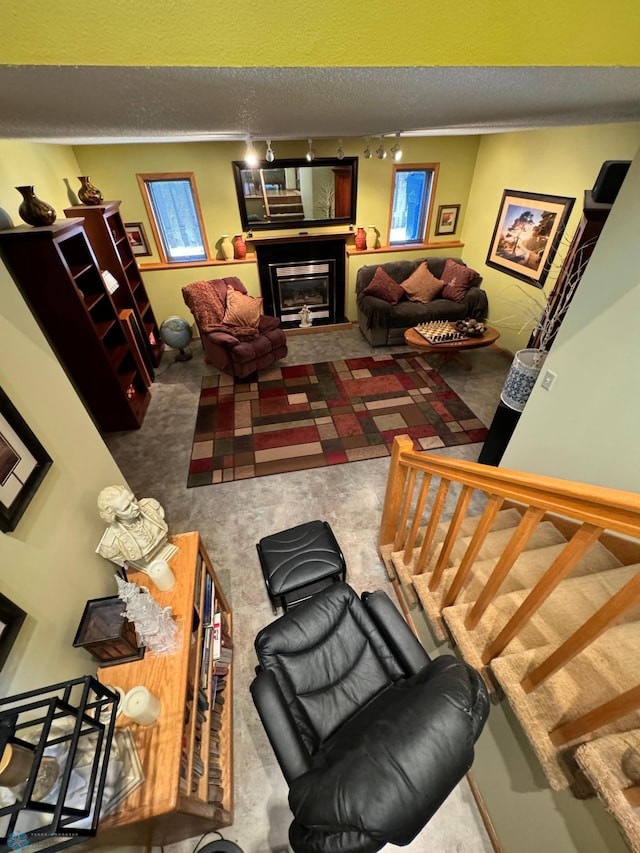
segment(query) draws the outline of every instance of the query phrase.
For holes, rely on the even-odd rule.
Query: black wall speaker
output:
[[[631,161],[611,160],[603,163],[592,190],[592,197],[594,202],[605,204],[613,204],[631,164]]]

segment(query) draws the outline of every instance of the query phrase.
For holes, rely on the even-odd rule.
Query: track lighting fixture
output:
[[[247,139],[247,145],[245,155],[245,164],[250,168],[256,168],[258,164],[258,158],[255,151],[253,147],[252,137],[250,135]]]
[[[339,144],[336,155],[339,160],[343,159],[345,155],[342,145],[343,140],[339,138]]]
[[[363,155],[365,159],[370,159],[372,155],[370,150],[369,143],[369,137],[367,137],[366,140],[366,146],[364,150]]]
[[[390,152],[395,162],[399,162],[402,158],[403,154],[402,150],[400,146],[400,133],[395,133],[395,144],[391,147]]]
[[[383,139],[381,139],[381,142],[379,146],[376,150],[376,157],[381,160],[385,159],[387,155],[387,153],[384,147]]]
[[[310,162],[314,160],[315,158],[315,152],[313,148],[312,147],[312,140],[308,138],[308,151],[306,155],[306,159]]]
[[[265,157],[266,161],[270,163],[274,161],[275,157],[274,153],[271,147],[271,140],[269,139],[265,141],[267,141],[267,148]]]

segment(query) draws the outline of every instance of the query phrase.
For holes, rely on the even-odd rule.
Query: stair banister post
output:
[[[378,542],[378,547],[393,543],[402,501],[408,468],[400,462],[401,454],[413,450],[413,441],[409,436],[403,435],[394,438],[384,502]]]

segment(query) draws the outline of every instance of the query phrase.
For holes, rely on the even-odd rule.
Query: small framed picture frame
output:
[[[26,613],[2,594],[0,594],[0,669],[2,668],[16,639],[22,625],[26,617]]]
[[[40,485],[52,463],[51,458],[21,416],[2,389],[0,389],[0,531],[7,532],[14,530]]]
[[[149,256],[152,254],[150,250],[144,227],[142,222],[124,223],[125,230],[132,250],[134,255],[139,256]]]
[[[455,204],[451,205],[440,205],[437,212],[435,236],[454,234],[457,228],[457,222],[460,209],[460,204]]]

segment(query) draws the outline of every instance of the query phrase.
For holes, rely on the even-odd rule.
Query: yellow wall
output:
[[[500,345],[512,352],[526,346],[530,332],[517,333],[512,327],[518,319],[506,320],[511,315],[523,316],[508,300],[523,298],[516,285],[536,295],[536,288],[485,264],[504,189],[518,190],[571,197],[576,199],[557,258],[561,260],[581,218],[585,190],[592,187],[603,162],[612,159],[633,159],[640,142],[640,122],[487,135],[482,137],[463,232],[465,262],[482,274],[490,305],[490,322],[501,330]],[[545,293],[550,291],[558,272],[557,263],[545,284]]]
[[[29,614],[10,656],[0,674],[0,695],[7,695],[95,671],[96,665],[86,652],[71,646],[86,600],[114,593],[113,567],[94,552],[105,525],[97,515],[96,496],[102,487],[124,480],[3,264],[0,262],[0,385],[53,459],[53,464],[14,532],[0,534],[0,591]],[[0,205],[19,224],[16,212],[21,198],[13,186],[33,182],[40,197],[60,208],[67,203],[62,177],[79,174],[71,149],[55,146],[0,142]]]
[[[640,18],[636,0],[616,0],[606,8],[606,26],[603,26],[603,6],[599,0],[566,0],[552,6],[515,10],[499,0],[468,0],[464,5],[407,0],[391,4],[386,0],[368,0],[364,5],[348,7],[342,0],[326,0],[315,5],[294,0],[278,0],[268,17],[270,25],[262,26],[260,7],[243,7],[229,0],[220,0],[214,6],[204,0],[188,0],[177,6],[173,0],[158,0],[133,6],[125,0],[112,0],[108,3],[51,3],[46,0],[23,0],[19,3],[4,1],[0,51],[4,63],[28,64],[257,66],[484,65],[637,65],[640,40]]]
[[[149,261],[159,261],[151,230],[136,178],[136,172],[161,172],[186,171],[194,173],[210,250],[214,256],[222,234],[236,234],[242,232],[231,163],[244,157],[245,143],[221,142],[200,143],[77,146],[74,150],[81,168],[103,192],[106,198],[122,200],[121,211],[125,221],[142,221],[155,253]],[[441,163],[434,204],[462,204],[457,235],[462,232],[468,195],[475,166],[479,136],[412,138],[403,140],[403,163]],[[159,322],[173,314],[189,317],[180,288],[196,280],[238,275],[252,295],[260,295],[257,269],[254,263],[209,266],[156,271],[144,271],[145,258],[140,258],[146,285]],[[343,146],[346,156],[359,156],[357,225],[376,224],[383,244],[387,237],[393,164],[391,160],[365,159],[361,156],[364,146],[363,139],[344,139]],[[355,293],[354,286],[357,269],[364,263],[382,262],[404,256],[394,253],[388,256],[376,255],[351,256],[349,267],[347,312],[350,319],[356,319]],[[307,149],[307,140],[273,143],[277,158],[302,157]],[[335,141],[319,140],[313,144],[317,156],[335,156]],[[434,242],[449,241],[448,237],[432,238]],[[461,251],[456,249],[444,253],[458,255]]]

